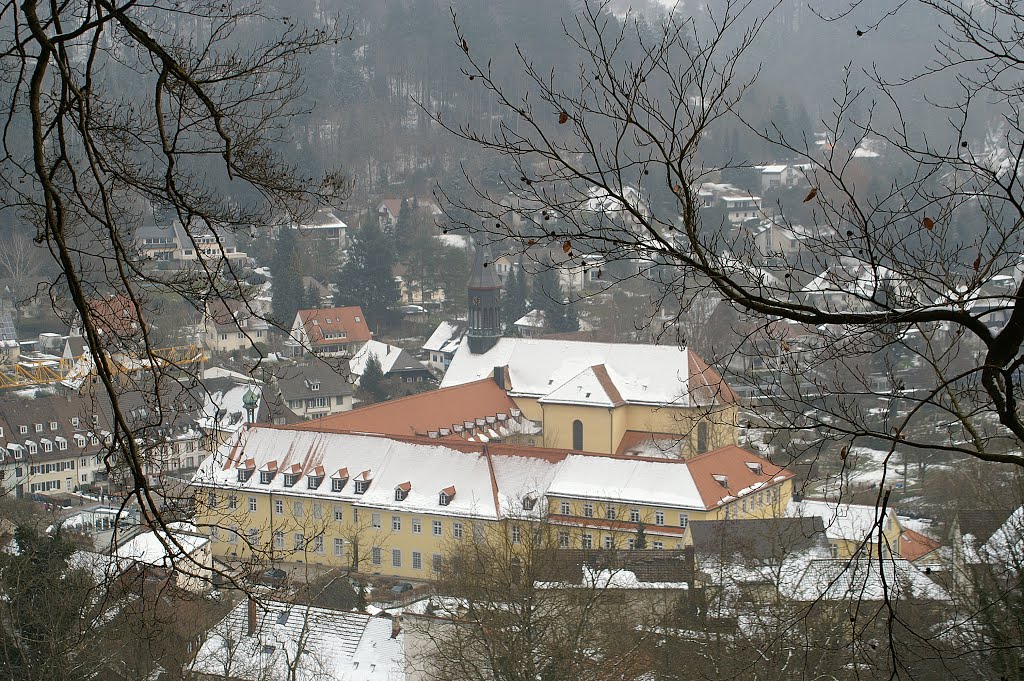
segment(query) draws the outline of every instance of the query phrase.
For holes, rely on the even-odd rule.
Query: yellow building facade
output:
[[[792,476],[749,452],[731,446],[687,461],[590,454],[535,448],[323,432],[275,427],[250,427],[196,472],[197,524],[213,541],[213,555],[223,560],[267,564],[303,564],[347,567],[362,573],[432,580],[449,552],[460,543],[502,535],[513,545],[526,541],[541,526],[561,548],[626,548],[643,528],[647,548],[679,548],[688,520],[734,517],[771,517],[782,514],[791,495]]]

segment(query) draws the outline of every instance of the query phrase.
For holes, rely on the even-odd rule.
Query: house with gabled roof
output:
[[[372,338],[372,334],[360,306],[349,306],[308,310],[299,310],[293,323],[289,336],[285,343],[293,355],[298,356],[311,352],[324,356],[352,356],[364,344]]]
[[[205,309],[204,322],[204,345],[214,353],[228,353],[252,348],[256,344],[267,343],[269,328],[262,302],[257,299],[244,301],[223,299],[216,299],[208,302]]]

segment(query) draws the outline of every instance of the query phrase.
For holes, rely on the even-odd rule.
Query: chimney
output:
[[[254,636],[257,628],[257,607],[255,599],[250,597],[248,600],[247,633],[248,636]]]
[[[504,378],[504,367],[500,366],[495,366],[493,369],[493,379],[497,386],[503,390],[507,389],[506,388]]]
[[[400,615],[396,613],[392,615],[392,629],[391,638],[393,639],[397,638],[401,630]]]

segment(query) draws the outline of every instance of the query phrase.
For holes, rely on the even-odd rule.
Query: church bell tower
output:
[[[470,352],[474,354],[484,354],[494,346],[501,334],[500,315],[500,294],[502,285],[495,268],[488,245],[477,244],[475,249],[473,267],[467,287],[468,291],[468,327],[467,336]]]

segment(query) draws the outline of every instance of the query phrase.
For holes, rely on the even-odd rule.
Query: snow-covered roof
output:
[[[445,444],[411,442],[374,436],[257,427],[249,429],[233,442],[222,448],[220,456],[212,457],[196,472],[193,482],[217,487],[251,489],[277,494],[320,497],[333,500],[341,499],[369,507],[390,507],[398,503],[403,510],[486,518],[496,518],[498,514],[487,457],[481,452],[464,452]],[[258,473],[243,482],[238,480],[236,464],[252,458],[258,471],[268,462],[276,461],[278,471],[289,471],[292,466],[298,465],[301,472],[293,486],[285,486],[285,475],[278,472],[268,484],[263,484]],[[331,478],[337,471],[347,468],[354,479],[360,472],[369,471],[371,482],[365,493],[356,494],[354,481],[347,481],[340,492],[333,492]],[[308,488],[308,475],[321,465],[327,476],[314,491]],[[447,506],[439,506],[438,493],[454,485],[456,493]],[[395,488],[405,482],[411,482],[411,487],[404,501],[395,502]]]
[[[427,351],[439,352],[454,339],[457,338],[460,332],[460,326],[454,322],[442,321],[423,345],[422,348]]]
[[[790,517],[803,517],[818,516],[823,519],[827,538],[838,540],[864,541],[874,533],[882,516],[880,509],[872,505],[851,504],[822,500],[792,501],[787,508],[786,515]],[[890,520],[896,517],[891,509],[886,509],[884,518]]]
[[[156,530],[141,533],[116,549],[115,556],[119,559],[156,567],[170,567],[189,560],[185,556],[192,556],[210,541],[208,537],[184,532],[175,532],[170,535],[162,531]]]
[[[995,563],[1004,568],[1020,570],[1024,567],[1024,506],[1021,506],[1012,513],[999,529],[995,531],[979,551],[983,560],[990,563]]]
[[[528,312],[513,323],[515,326],[519,326],[535,328],[543,328],[545,321],[545,313],[541,310],[534,309]]]
[[[714,370],[708,369],[689,349],[666,345],[603,343],[547,339],[502,338],[486,353],[474,354],[465,343],[460,347],[442,381],[442,387],[457,385],[491,376],[495,367],[507,367],[510,380],[509,393],[513,396],[540,398],[549,395],[591,367],[602,365],[611,383],[625,402],[634,404],[688,406],[726,402],[732,398],[731,392]]]
[[[869,559],[852,560],[842,559],[821,559],[809,561],[803,572],[783,573],[779,585],[780,594],[785,598],[805,602],[819,600],[874,602],[885,600],[886,596],[893,601],[910,600],[950,601],[948,593],[907,560],[887,558],[883,560]]]
[[[380,363],[382,371],[385,375],[393,369],[401,357],[404,351],[401,347],[384,343],[374,340],[369,340],[357,351],[350,361],[350,367],[351,373],[361,377],[371,356],[375,356]]]
[[[198,426],[208,431],[217,430],[224,432],[235,432],[245,424],[246,413],[243,399],[247,391],[252,390],[257,398],[256,403],[256,414],[263,399],[261,386],[254,383],[238,383],[233,385],[226,390],[210,390],[204,396],[204,404],[201,417],[197,421]]]
[[[542,495],[567,496],[690,509],[716,508],[725,489],[713,479],[714,474],[726,473],[742,495],[793,477],[753,454],[732,446],[687,460],[656,460],[600,454],[586,454],[505,444],[482,444],[433,439],[429,440],[291,428],[254,426],[239,434],[199,468],[191,481],[199,487],[271,492],[276,495],[341,500],[363,507],[491,519],[543,511]],[[447,505],[441,506],[438,493],[451,487],[456,491]],[[395,500],[395,489],[409,483],[405,499]],[[355,480],[370,480],[368,488],[357,494]],[[346,479],[338,492],[333,489],[335,479]],[[747,461],[759,463],[757,472],[751,469]],[[239,476],[239,469],[259,472]]]
[[[193,671],[213,676],[256,681],[268,678],[293,678],[297,681],[317,681],[321,679],[343,679],[347,681],[402,681],[405,677],[404,635],[400,632],[394,639],[391,619],[371,616],[365,613],[345,612],[309,606],[262,600],[256,606],[254,632],[249,634],[249,601],[245,599],[210,631],[194,662]],[[294,663],[294,677],[289,672],[289,660]]]
[[[539,400],[543,404],[586,404],[594,406],[614,407],[623,404],[623,400],[614,385],[610,384],[608,375],[603,366],[588,367]]]
[[[562,582],[538,582],[535,586],[542,589],[552,589],[579,588],[604,590],[609,589],[642,590],[685,590],[689,588],[687,582],[657,582],[643,581],[638,578],[635,572],[627,570],[595,569],[585,565],[582,566],[583,574],[581,582],[577,584],[573,584]]]
[[[548,490],[548,495],[705,509],[705,504],[687,467],[677,463],[571,454],[563,461]]]

